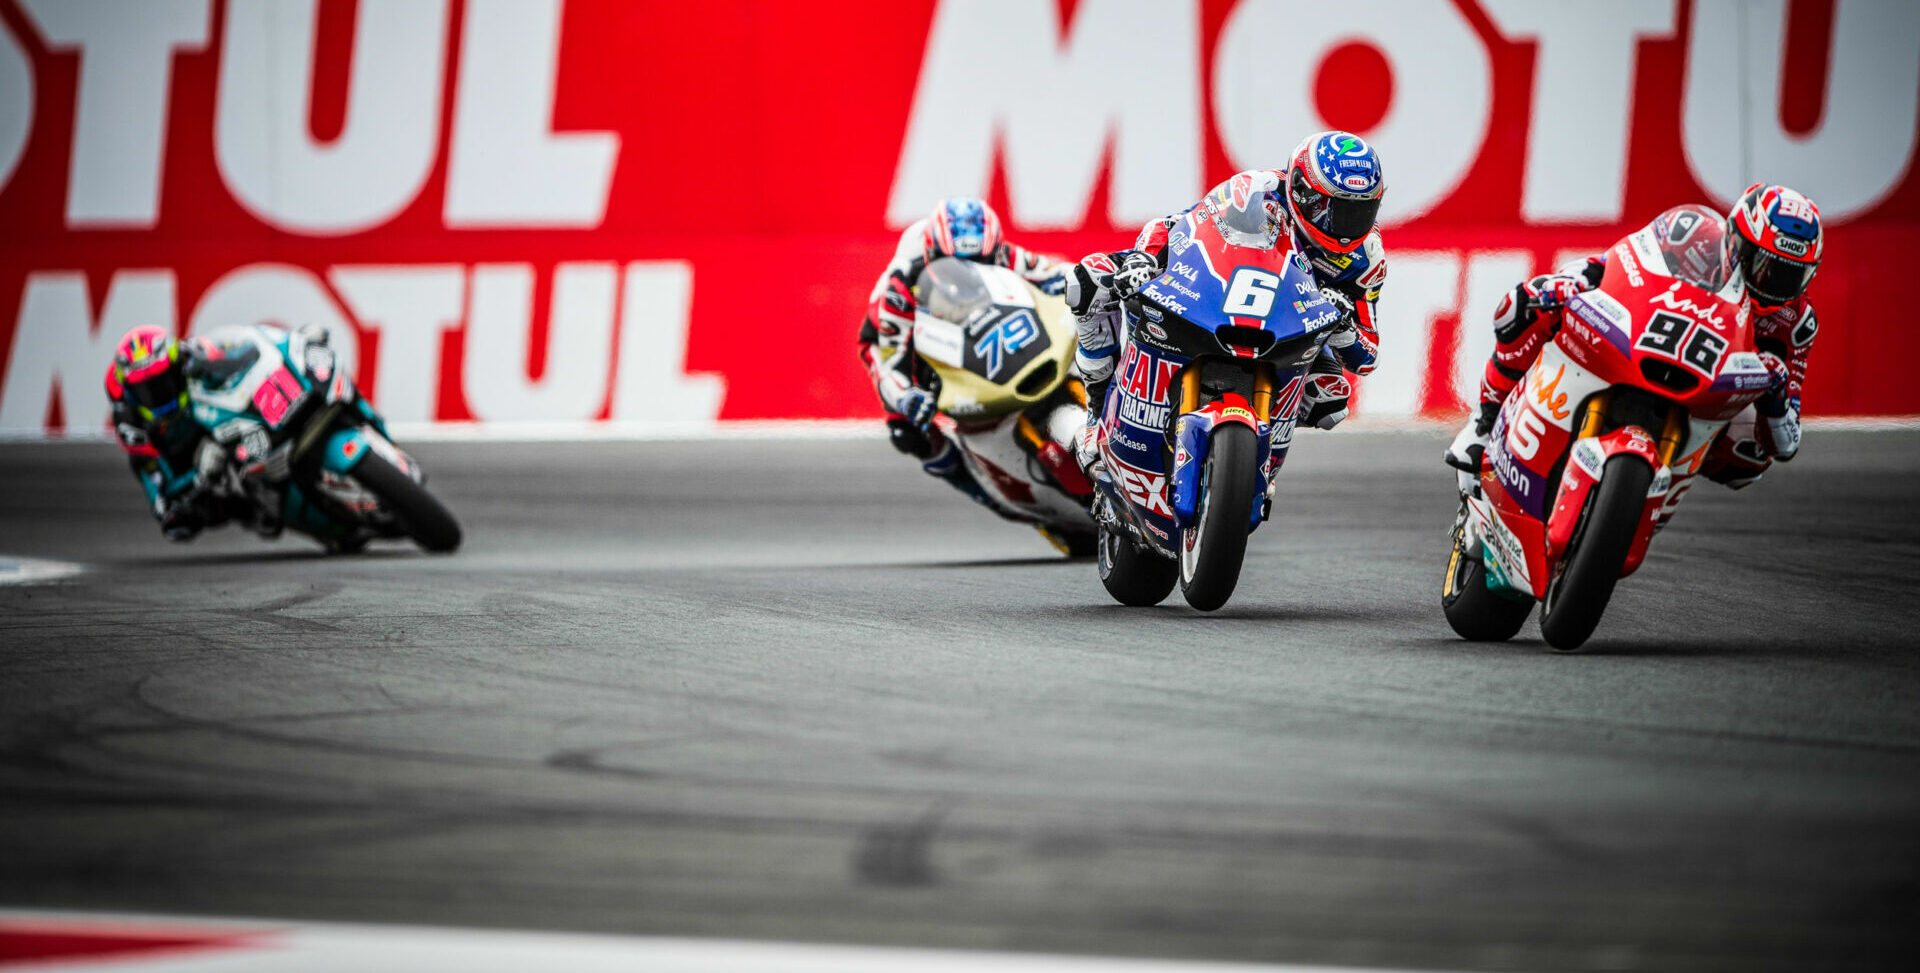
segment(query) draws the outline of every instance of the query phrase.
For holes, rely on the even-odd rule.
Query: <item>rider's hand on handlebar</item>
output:
[[[935,411],[936,397],[927,390],[916,387],[908,389],[901,393],[896,404],[897,411],[916,428],[924,432],[930,423]]]
[[[1772,352],[1762,351],[1757,355],[1769,373],[1769,394],[1778,395],[1785,392],[1790,382],[1790,373],[1787,365],[1781,358]]]
[[[1536,309],[1554,309],[1562,307],[1573,297],[1587,289],[1584,277],[1556,274],[1551,274],[1535,278],[1523,286],[1529,305]]]
[[[1112,276],[1110,288],[1115,298],[1124,300],[1134,294],[1160,274],[1154,257],[1140,251],[1124,251],[1119,268]]]

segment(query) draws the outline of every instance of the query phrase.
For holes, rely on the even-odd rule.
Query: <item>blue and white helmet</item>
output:
[[[957,197],[940,201],[928,219],[923,242],[924,256],[930,261],[946,255],[975,260],[989,260],[1000,245],[1002,238],[999,217],[985,202],[977,198]]]
[[[1333,253],[1350,253],[1360,247],[1375,223],[1385,187],[1383,171],[1377,153],[1365,140],[1348,132],[1330,131],[1310,136],[1295,149],[1288,168],[1288,206],[1296,224],[1316,248]]]

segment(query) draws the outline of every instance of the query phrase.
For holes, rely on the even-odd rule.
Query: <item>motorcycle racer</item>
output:
[[[1683,258],[1739,272],[1745,284],[1744,301],[1751,314],[1758,354],[1774,377],[1768,393],[1733,420],[1702,462],[1701,474],[1736,490],[1757,481],[1775,459],[1790,461],[1800,446],[1800,407],[1808,357],[1818,324],[1806,291],[1823,255],[1823,237],[1817,207],[1803,195],[1787,187],[1757,183],[1749,187],[1724,217],[1702,205],[1687,204],[1663,212],[1649,224],[1654,233],[1683,248]],[[1598,286],[1608,263],[1604,252],[1523,282],[1501,300],[1494,314],[1496,346],[1483,375],[1478,406],[1447,450],[1446,463],[1466,473],[1476,472],[1502,404],[1544,346],[1558,332],[1569,298]]]
[[[1313,134],[1296,147],[1285,169],[1245,170],[1216,187],[1191,208],[1146,223],[1130,250],[1089,255],[1071,269],[1065,296],[1079,326],[1076,367],[1088,385],[1089,402],[1103,402],[1127,327],[1122,301],[1165,271],[1170,234],[1190,212],[1205,210],[1232,243],[1238,234],[1250,245],[1293,245],[1304,258],[1323,294],[1340,310],[1344,319],[1310,369],[1298,420],[1328,430],[1347,418],[1351,390],[1344,372],[1366,375],[1374,369],[1378,348],[1376,306],[1387,272],[1384,248],[1374,224],[1386,185],[1378,155],[1363,139],[1343,131]],[[1083,467],[1091,467],[1098,455],[1099,411],[1092,410],[1077,452]],[[1222,215],[1236,208],[1269,231],[1258,236],[1230,230]],[[1276,440],[1269,473],[1284,459],[1286,447]],[[1282,425],[1274,423],[1274,436],[1282,435]]]
[[[1058,261],[1027,250],[1004,239],[998,216],[983,200],[958,196],[941,201],[930,215],[905,228],[893,257],[869,296],[869,310],[859,332],[858,353],[869,374],[885,411],[890,438],[896,448],[922,461],[922,469],[985,505],[993,505],[962,462],[959,453],[931,423],[937,397],[934,391],[922,386],[910,340],[917,306],[914,287],[928,263],[945,255],[1010,268],[1049,294],[1058,295],[1064,283]]]
[[[165,537],[177,541],[189,540],[203,529],[252,512],[249,506],[217,484],[226,456],[188,412],[187,376],[190,365],[205,353],[197,341],[179,342],[163,327],[146,325],[133,328],[121,339],[105,375],[105,388],[111,404],[114,429]]]

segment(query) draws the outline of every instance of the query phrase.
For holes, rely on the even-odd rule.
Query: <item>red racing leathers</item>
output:
[[[1756,349],[1780,377],[1780,389],[1737,416],[1712,447],[1701,469],[1704,476],[1736,489],[1754,482],[1776,459],[1790,460],[1799,448],[1801,391],[1818,322],[1810,302],[1804,295],[1783,307],[1752,317]],[[1480,397],[1482,409],[1502,403],[1561,325],[1568,297],[1598,285],[1606,265],[1605,252],[1523,283],[1501,301],[1494,314],[1496,348],[1484,371]]]

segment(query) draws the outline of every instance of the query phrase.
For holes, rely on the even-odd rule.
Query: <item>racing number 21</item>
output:
[[[1266,318],[1271,311],[1282,279],[1277,275],[1251,267],[1243,267],[1236,271],[1225,294],[1221,311],[1227,315]]]

